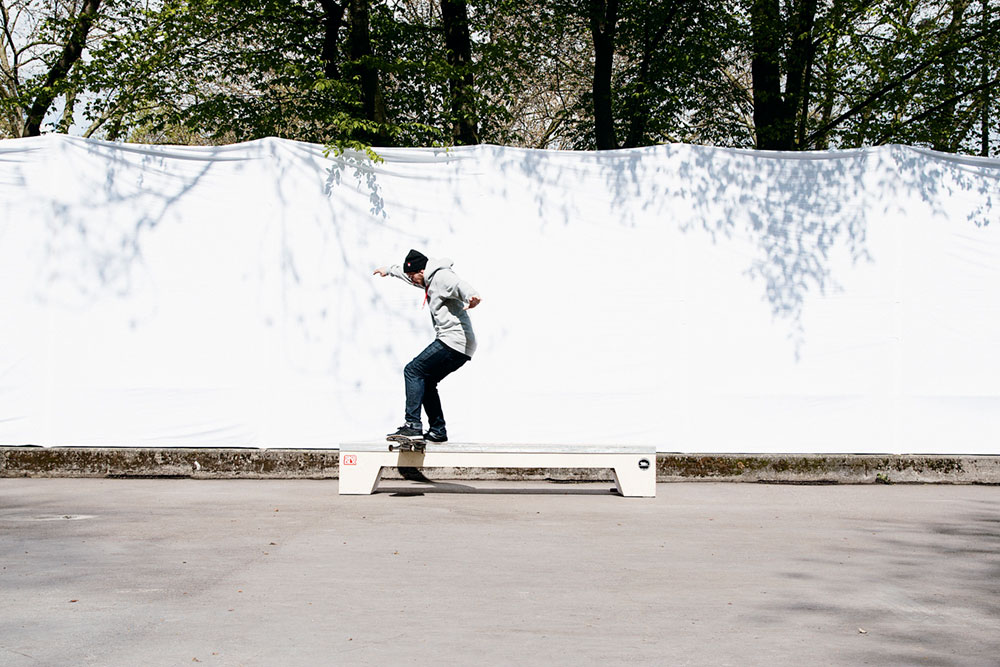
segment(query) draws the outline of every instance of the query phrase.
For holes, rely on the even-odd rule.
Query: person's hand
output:
[[[388,272],[386,268],[385,267],[381,267],[376,269],[375,270],[373,274],[374,275],[378,275],[382,277],[384,277],[388,276]]]
[[[470,298],[468,305],[464,310],[469,310],[477,306],[481,301],[480,297],[474,296]]]

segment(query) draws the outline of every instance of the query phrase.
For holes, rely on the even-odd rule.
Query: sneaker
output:
[[[412,427],[408,425],[403,425],[397,429],[394,433],[387,434],[387,438],[391,440],[401,438],[417,440],[423,440],[423,435],[421,429]]]
[[[423,434],[424,440],[428,442],[441,443],[447,442],[448,440],[447,436],[442,434],[437,434],[431,431],[429,431]]]

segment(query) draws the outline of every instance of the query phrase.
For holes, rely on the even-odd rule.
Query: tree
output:
[[[707,140],[705,119],[718,115],[719,104],[726,98],[717,92],[725,84],[726,48],[737,28],[730,15],[720,4],[703,0],[661,0],[657,2],[631,2],[625,5],[618,29],[617,56],[619,63],[614,76],[614,98],[615,120],[622,147],[646,146],[666,141]],[[698,113],[699,109],[712,109],[710,113]]]
[[[644,146],[666,141],[701,140],[722,135],[719,106],[728,90],[724,74],[727,44],[739,27],[724,6],[704,0],[620,0],[616,2],[557,0],[553,3],[562,17],[563,49],[574,58],[562,67],[559,78],[572,80],[582,72],[588,73],[588,90],[576,90],[577,100],[568,106],[559,141],[574,148],[591,149]],[[582,58],[571,46],[579,37],[580,25],[584,25],[590,52]]]
[[[482,37],[473,42],[473,53],[476,76],[475,86],[480,138],[495,143],[520,145],[538,148],[569,148],[574,146],[579,135],[592,146],[594,142],[591,99],[593,82],[592,40],[588,23],[576,0],[558,0],[551,2],[525,3],[518,0],[474,0],[472,20],[475,33]]]
[[[980,22],[970,21],[971,0],[912,0],[903,4],[892,0],[835,0],[821,7],[816,0],[792,0],[782,8],[776,0],[751,0],[749,15],[752,36],[751,51],[755,135],[758,149],[801,150],[835,145],[854,146],[895,142],[925,144],[944,150],[958,150],[972,133],[971,119],[998,83],[995,76],[972,77],[970,65],[978,60],[988,60],[978,70],[995,72],[997,59],[996,20],[986,18],[986,3],[981,3]]]
[[[74,85],[69,79],[80,61],[85,49],[93,42],[96,25],[113,23],[113,11],[101,15],[102,0],[64,0],[56,2],[44,2],[29,0],[0,0],[0,132],[0,136],[36,136],[41,133],[44,120],[60,95],[67,95],[67,115],[72,116]]]
[[[65,81],[71,68],[80,58],[86,45],[87,36],[95,20],[101,0],[85,0],[79,11],[70,22],[63,41],[63,47],[58,57],[48,70],[27,112],[24,125],[23,136],[39,136],[42,122],[58,91],[58,86]]]
[[[139,129],[146,138],[164,133],[175,137],[180,126],[195,134],[243,140],[267,135],[358,147],[371,145],[446,143],[451,136],[461,143],[476,143],[475,109],[469,29],[460,7],[450,17],[452,29],[444,31],[442,15],[427,11],[428,3],[367,0],[186,0],[168,0],[154,12],[147,12],[129,33],[105,45],[92,61],[92,82],[103,94],[86,110],[94,125],[112,139]]]
[[[275,136],[347,146],[494,143],[580,149],[628,148],[673,141],[780,150],[810,150],[897,142],[924,145],[942,150],[988,154],[997,131],[993,108],[1000,77],[1000,15],[987,0],[743,0],[735,4],[693,0],[295,0],[83,0],[0,0],[0,134],[10,136],[83,127],[86,136],[151,141],[230,141]]]
[[[181,126],[194,135],[239,140],[275,136],[322,142],[331,139],[365,145],[392,134],[381,105],[377,65],[369,29],[370,4],[366,0],[336,1],[258,0],[166,0],[154,10],[134,13],[128,30],[105,41],[94,52],[87,69],[89,85],[98,93],[84,111],[91,124],[88,133],[100,132],[112,140],[139,130],[147,139],[162,133],[174,135]]]

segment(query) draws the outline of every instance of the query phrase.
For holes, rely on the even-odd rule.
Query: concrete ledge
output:
[[[338,478],[338,450],[279,449],[0,447],[0,477],[143,477],[225,479],[230,478],[289,479],[293,478],[330,479]],[[870,483],[917,483],[1000,484],[1000,456],[760,454],[657,454],[657,482],[702,481],[865,484]],[[610,471],[599,469],[562,470],[548,469],[451,468],[434,470],[433,479],[611,481]],[[400,472],[389,470],[382,477],[386,479],[400,479]],[[413,477],[405,469],[402,476]]]

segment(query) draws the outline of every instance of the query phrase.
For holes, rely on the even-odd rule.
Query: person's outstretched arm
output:
[[[401,265],[392,265],[387,267],[380,267],[374,270],[373,275],[378,275],[382,277],[392,276],[402,280],[408,284],[420,287],[410,279],[402,270]]]

